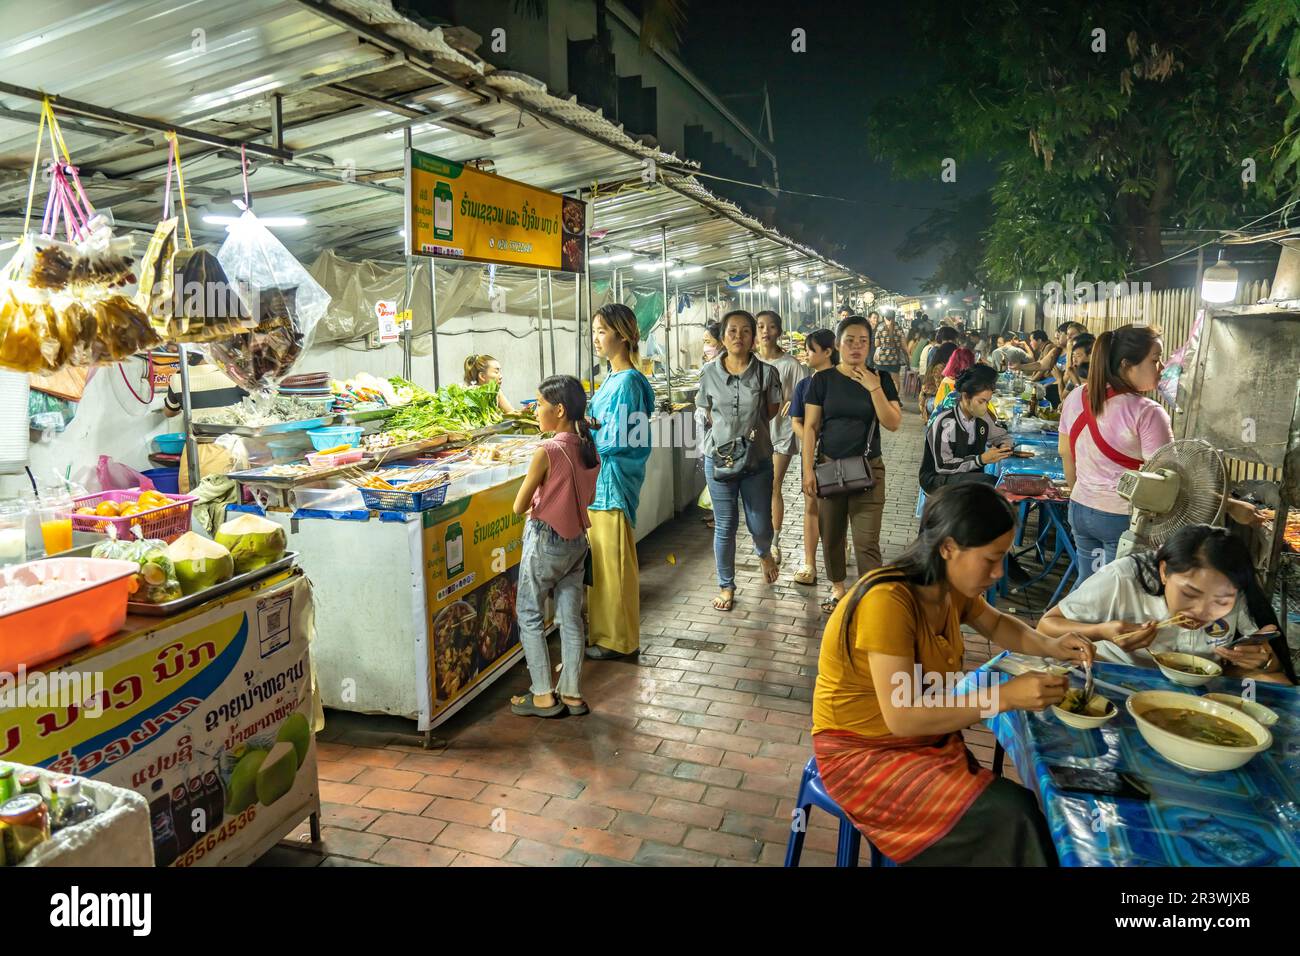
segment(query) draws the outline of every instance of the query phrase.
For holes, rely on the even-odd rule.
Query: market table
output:
[[[1271,728],[1275,744],[1238,770],[1214,774],[1185,771],[1164,759],[1143,740],[1119,693],[1097,686],[1119,708],[1118,715],[1095,732],[1066,728],[1052,713],[1007,712],[985,721],[1014,763],[1022,780],[1038,793],[1062,866],[1300,866],[1300,689],[1257,682],[1256,700],[1279,714],[1280,721]],[[1049,766],[1126,771],[1140,778],[1151,790],[1151,800],[1145,801],[1062,792],[1051,782]],[[1158,670],[1097,662],[1097,679],[1132,689],[1241,693],[1240,681],[1220,678],[1199,689],[1182,688],[1166,679]],[[996,666],[1009,655],[1003,652],[979,669],[1009,680]]]

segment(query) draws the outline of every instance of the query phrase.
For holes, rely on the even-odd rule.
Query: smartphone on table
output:
[[[1069,766],[1050,766],[1048,770],[1053,784],[1062,791],[1147,801],[1151,796],[1149,788],[1137,777],[1124,771],[1105,771]]]

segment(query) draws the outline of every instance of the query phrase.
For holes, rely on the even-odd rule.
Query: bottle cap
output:
[[[56,791],[59,797],[73,797],[78,795],[80,790],[80,783],[78,779],[73,777],[65,777],[58,780],[56,784]]]

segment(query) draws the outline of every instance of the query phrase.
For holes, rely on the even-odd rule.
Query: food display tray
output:
[[[396,413],[398,407],[383,407],[374,409],[358,411],[342,411],[334,413],[338,424],[355,425],[388,418]]]
[[[191,422],[191,427],[195,435],[213,437],[230,434],[245,437],[256,437],[326,427],[335,421],[335,415],[331,413],[316,418],[261,426],[251,426],[210,424]]]
[[[298,552],[287,552],[279,559],[261,568],[233,577],[225,582],[173,601],[160,604],[127,601],[127,614],[154,617],[167,617],[187,610],[220,596],[230,593],[264,578],[293,566],[298,556]]]

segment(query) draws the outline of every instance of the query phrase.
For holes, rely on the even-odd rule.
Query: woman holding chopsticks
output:
[[[1201,524],[1179,529],[1157,551],[1128,556],[1105,566],[1040,619],[1038,629],[1049,636],[1076,632],[1100,644],[1099,657],[1126,662],[1107,645],[1113,645],[1130,655],[1143,648],[1149,653],[1172,651],[1217,658],[1229,676],[1283,683],[1296,683],[1289,652],[1270,605],[1255,579],[1249,547],[1225,529]]]

